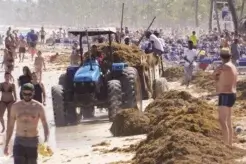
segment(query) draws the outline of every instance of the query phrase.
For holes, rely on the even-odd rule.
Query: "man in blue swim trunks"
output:
[[[235,66],[231,61],[232,56],[230,51],[229,48],[223,48],[220,53],[220,56],[222,60],[223,64],[214,71],[213,76],[216,81],[216,89],[218,96],[219,101],[218,102],[218,108],[219,122],[221,126],[223,138],[224,143],[227,145],[232,146],[233,133],[231,117],[232,113],[232,108],[235,103],[236,99],[236,89],[238,72]]]

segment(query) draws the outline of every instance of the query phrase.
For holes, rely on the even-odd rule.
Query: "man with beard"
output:
[[[4,148],[4,154],[7,155],[9,154],[8,149],[9,151],[8,145],[10,141],[14,129],[15,121],[16,123],[16,134],[15,136],[13,150],[14,164],[27,164],[25,163],[33,164],[37,164],[38,150],[37,151],[39,141],[38,136],[38,123],[40,119],[43,125],[44,133],[44,141],[47,142],[49,135],[49,131],[47,122],[45,114],[44,106],[40,102],[33,100],[34,92],[34,87],[31,83],[27,83],[22,86],[21,91],[22,96],[23,94],[23,100],[17,102],[12,105],[11,110],[10,117],[8,118],[8,122],[6,138],[6,144]]]

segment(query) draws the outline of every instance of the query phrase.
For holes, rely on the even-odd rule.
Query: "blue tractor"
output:
[[[118,111],[127,108],[137,108],[142,111],[142,100],[141,85],[138,71],[134,68],[129,66],[125,63],[114,63],[111,44],[111,35],[116,35],[116,29],[107,28],[105,29],[94,29],[68,31],[72,34],[80,37],[80,47],[82,47],[82,38],[87,36],[87,42],[89,37],[100,35],[108,35],[109,43],[110,55],[104,59],[104,63],[106,63],[106,72],[104,64],[104,72],[97,59],[91,57],[89,52],[89,58],[85,59],[81,51],[81,66],[69,66],[66,71],[66,73],[60,76],[58,85],[52,87],[52,98],[53,102],[54,118],[56,126],[62,126],[78,124],[82,118],[89,118],[94,117],[95,110],[94,107],[105,108],[108,110],[108,118],[112,121]]]

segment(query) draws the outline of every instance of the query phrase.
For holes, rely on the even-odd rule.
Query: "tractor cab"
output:
[[[58,85],[52,87],[53,108],[55,117],[55,122],[57,126],[64,126],[68,124],[80,123],[79,122],[83,116],[83,119],[94,117],[95,110],[94,107],[104,108],[108,109],[108,115],[110,120],[113,120],[118,111],[125,108],[137,108],[141,110],[142,108],[141,86],[138,71],[134,68],[129,66],[123,62],[114,62],[112,50],[112,35],[116,35],[116,28],[90,28],[83,30],[72,30],[68,32],[79,37],[80,53],[80,65],[72,65],[68,67],[65,73],[60,76]],[[107,34],[108,38],[108,48],[110,53],[103,57],[99,55],[95,55],[90,46],[89,37],[98,36],[102,36]],[[82,43],[83,37],[86,37],[87,45],[85,48]],[[89,50],[84,55],[82,48]]]

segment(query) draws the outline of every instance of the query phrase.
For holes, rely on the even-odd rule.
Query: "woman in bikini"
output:
[[[44,105],[46,105],[45,101],[46,99],[46,95],[44,85],[39,81],[36,73],[34,71],[32,74],[32,79],[31,83],[34,85],[35,93],[33,99],[43,104]]]
[[[10,82],[12,76],[11,75],[9,72],[6,72],[4,76],[5,81],[1,83],[0,84],[1,97],[0,104],[0,122],[2,125],[2,134],[5,130],[5,125],[3,117],[6,109],[7,109],[7,118],[9,118],[10,110],[12,104],[17,100],[16,97],[16,91],[15,84]]]
[[[4,54],[2,65],[3,63],[5,70],[5,72],[7,72],[11,73],[13,71],[14,67],[14,57],[12,51],[8,49],[5,49]]]
[[[11,73],[13,71],[14,67],[14,56],[16,45],[15,41],[14,40],[12,35],[11,35],[7,37],[6,36],[5,42],[5,46],[4,55],[3,59],[2,66],[4,65],[5,69],[5,71]]]

